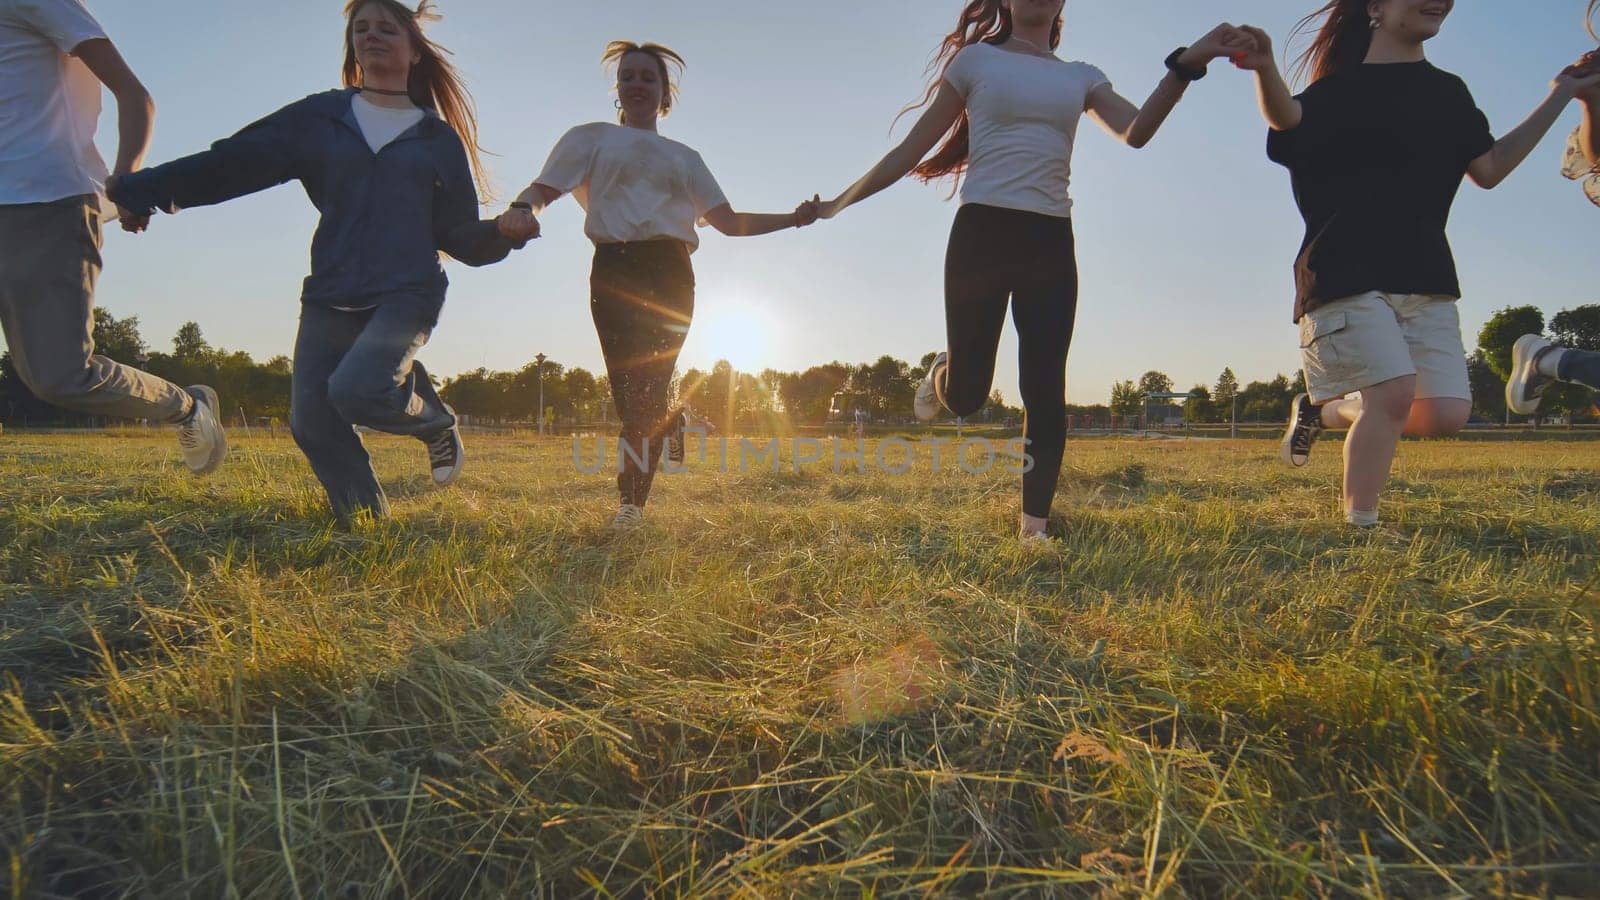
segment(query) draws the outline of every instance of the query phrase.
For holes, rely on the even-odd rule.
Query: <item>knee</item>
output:
[[[376,386],[361,377],[336,372],[328,381],[328,402],[342,419],[355,424],[362,424],[371,419],[373,410],[381,404],[385,386]]]
[[[1403,425],[1411,418],[1414,401],[1414,385],[1385,385],[1380,388],[1362,392],[1362,416],[1371,415],[1394,425]]]
[[[1470,407],[1463,403],[1435,404],[1426,401],[1418,404],[1412,416],[1408,431],[1416,437],[1449,437],[1459,434],[1466,426],[1470,417]]]
[[[94,393],[93,381],[87,368],[75,371],[52,375],[41,378],[24,376],[23,381],[34,395],[44,402],[63,407],[70,407]]]

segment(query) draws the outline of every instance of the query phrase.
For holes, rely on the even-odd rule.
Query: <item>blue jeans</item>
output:
[[[427,438],[453,426],[456,420],[445,408],[416,354],[428,340],[434,323],[429,311],[407,301],[385,303],[369,311],[347,312],[309,305],[303,306],[293,361],[291,431],[342,521],[365,509],[376,517],[388,516],[388,503],[355,425],[393,434]]]

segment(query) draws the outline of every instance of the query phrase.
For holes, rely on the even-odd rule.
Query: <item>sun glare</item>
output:
[[[719,360],[727,360],[736,370],[754,374],[773,365],[773,353],[778,337],[778,328],[770,316],[758,308],[736,302],[730,302],[696,315],[683,356],[687,366],[708,369]]]

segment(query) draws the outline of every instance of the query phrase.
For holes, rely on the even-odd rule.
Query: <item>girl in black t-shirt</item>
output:
[[[1319,29],[1300,66],[1311,74],[1309,88],[1293,97],[1277,68],[1268,34],[1250,27],[1255,48],[1235,58],[1238,67],[1255,72],[1262,111],[1271,128],[1267,154],[1291,171],[1295,197],[1306,223],[1306,236],[1296,263],[1295,321],[1299,323],[1308,394],[1296,398],[1281,452],[1288,465],[1305,466],[1317,436],[1325,429],[1349,428],[1345,449],[1344,504],[1349,523],[1366,528],[1377,524],[1379,500],[1402,435],[1449,436],[1462,430],[1471,412],[1471,394],[1456,302],[1461,294],[1446,230],[1450,210],[1464,176],[1486,189],[1498,185],[1529,155],[1577,93],[1600,84],[1600,77],[1567,70],[1553,81],[1551,93],[1525,122],[1497,141],[1462,80],[1427,63],[1423,44],[1438,34],[1454,5],[1453,0],[1332,0],[1301,23]]]

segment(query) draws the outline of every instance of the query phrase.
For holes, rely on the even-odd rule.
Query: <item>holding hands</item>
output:
[[[1177,62],[1185,68],[1193,70],[1204,70],[1213,59],[1227,58],[1237,60],[1240,56],[1257,52],[1257,36],[1252,29],[1223,23],[1202,37],[1179,56]],[[1266,52],[1270,59],[1270,41]]]
[[[1585,54],[1577,61],[1563,70],[1552,82],[1552,88],[1566,96],[1589,102],[1600,101],[1600,49]]]
[[[124,231],[131,234],[142,233],[148,229],[151,219],[149,215],[135,215],[118,204],[117,208],[119,224]],[[116,183],[120,178],[122,174],[113,174],[106,179],[105,189],[108,194],[112,192]]]
[[[514,242],[521,243],[540,237],[541,226],[531,209],[520,206],[513,206],[495,220],[502,237]]]

